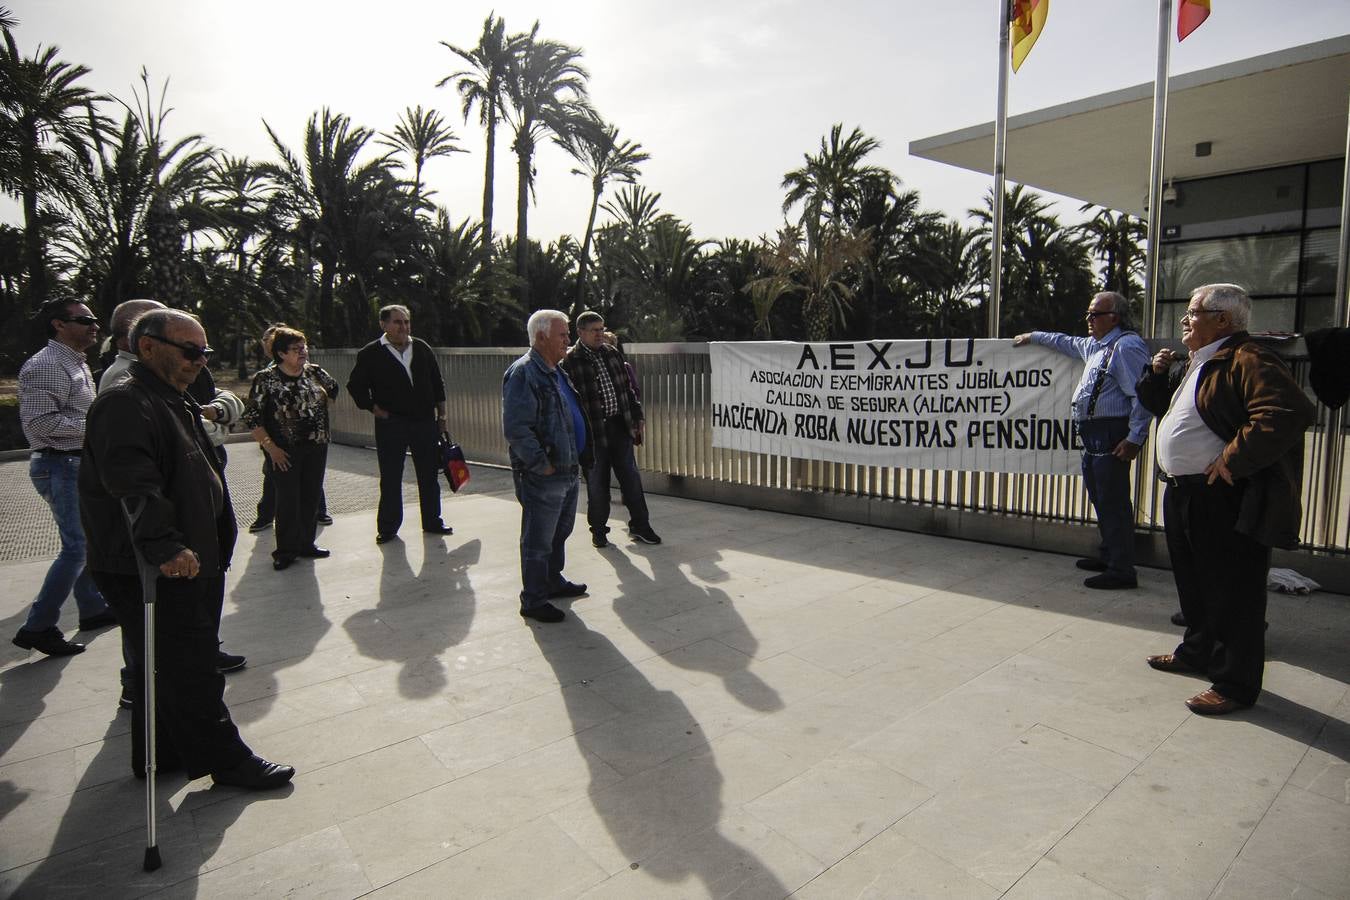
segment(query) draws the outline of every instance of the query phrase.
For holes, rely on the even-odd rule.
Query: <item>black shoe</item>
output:
[[[609,546],[609,542],[605,534],[601,533],[592,533],[591,540],[593,547],[598,548],[603,548]]]
[[[453,528],[443,523],[429,527],[424,527],[423,532],[428,534],[439,535],[453,535]]]
[[[1075,563],[1076,567],[1082,570],[1096,572],[1103,572],[1107,571],[1108,567],[1107,563],[1097,558],[1080,558]]]
[[[564,580],[560,586],[549,593],[549,599],[573,598],[582,596],[587,593],[587,585],[575,583]]]
[[[25,650],[36,650],[46,655],[55,657],[75,655],[84,652],[85,648],[84,644],[67,641],[59,629],[55,626],[41,632],[32,632],[21,628],[12,639],[13,644]]]
[[[1173,625],[1179,627],[1186,627],[1187,623],[1183,613],[1177,612],[1171,615],[1170,620]]]
[[[332,525],[334,520],[331,515],[325,513],[317,516],[316,520],[316,524],[324,526],[328,526]]]
[[[284,556],[282,557],[274,557],[273,562],[273,566],[274,570],[281,571],[287,569],[294,561],[294,557]]]
[[[259,533],[266,530],[272,526],[272,522],[270,519],[266,520],[259,518],[250,524],[247,529],[249,533]]]
[[[375,540],[376,545],[382,545],[395,539],[397,535],[393,533],[377,533]]]
[[[658,545],[662,542],[660,538],[649,525],[642,529],[632,528],[629,529],[629,535],[636,540],[646,544]]]
[[[544,623],[556,623],[564,620],[565,612],[547,603],[537,606],[529,609],[521,610],[520,616]]]
[[[264,790],[278,788],[286,784],[293,778],[295,771],[293,767],[270,762],[255,755],[251,755],[232,768],[212,773],[211,777],[215,783],[255,790]]]
[[[331,550],[316,546],[312,546],[301,551],[297,554],[299,558],[316,559],[324,559],[331,556]]]
[[[118,703],[119,709],[133,709],[137,687],[125,684],[122,688]]]
[[[232,672],[237,671],[245,667],[246,663],[246,656],[231,654],[218,649],[216,660],[216,666],[217,672],[223,675]]]
[[[102,613],[86,618],[79,619],[79,630],[83,631],[100,629],[119,624],[118,621],[112,610],[107,610]]]
[[[1086,587],[1099,590],[1133,589],[1138,587],[1137,578],[1120,576],[1108,572],[1086,578],[1083,583]]]

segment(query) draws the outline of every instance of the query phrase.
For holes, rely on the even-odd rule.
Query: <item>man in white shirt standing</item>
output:
[[[1266,584],[1272,547],[1290,548],[1298,544],[1304,430],[1315,420],[1315,410],[1281,359],[1247,335],[1251,301],[1245,290],[1229,283],[1197,287],[1182,318],[1183,342],[1191,352],[1187,368],[1173,370],[1174,353],[1160,350],[1136,389],[1141,402],[1161,419],[1157,429],[1159,476],[1167,485],[1164,497],[1165,533],[1186,629],[1183,640],[1172,653],[1148,657],[1148,664],[1159,671],[1206,675],[1213,684],[1185,702],[1194,713],[1218,716],[1251,706],[1259,695],[1263,678]]]
[[[387,305],[378,312],[383,335],[359,350],[347,387],[358,408],[373,412],[380,483],[376,543],[383,544],[397,535],[403,519],[402,480],[405,456],[410,450],[417,477],[422,530],[433,535],[450,535],[454,530],[441,520],[441,497],[438,476],[438,435],[446,430],[446,392],[432,347],[411,335],[410,311],[403,305]]]

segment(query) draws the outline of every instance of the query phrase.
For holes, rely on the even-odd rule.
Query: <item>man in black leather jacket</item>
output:
[[[201,426],[200,406],[186,393],[211,353],[202,327],[190,314],[158,309],[137,319],[129,341],[137,354],[130,378],[100,395],[89,410],[79,486],[82,520],[88,536],[88,566],[123,628],[128,631],[138,677],[144,669],[143,602],[134,549],[159,570],[156,620],[160,769],[183,768],[190,778],[211,774],[216,782],[254,789],[276,788],[291,780],[295,769],[261,760],[243,743],[223,701],[224,679],[215,666],[224,584],[237,532],[223,470]],[[133,705],[133,772],[143,774],[143,694]],[[142,497],[146,503],[132,534],[123,516],[121,500]]]

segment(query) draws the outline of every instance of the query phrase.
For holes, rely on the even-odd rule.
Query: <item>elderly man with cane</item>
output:
[[[198,404],[185,393],[212,352],[196,318],[174,310],[155,310],[138,318],[129,338],[139,360],[130,367],[131,377],[98,396],[89,411],[79,484],[82,518],[88,538],[89,568],[135,648],[135,666],[144,678],[148,668],[156,671],[159,769],[182,768],[191,779],[210,774],[216,783],[251,789],[277,788],[292,779],[295,769],[256,757],[242,740],[223,701],[224,679],[215,665],[225,576],[238,532],[222,468],[202,428]],[[158,612],[153,630],[159,652],[154,660],[144,659],[143,587],[135,560],[138,555],[157,570]],[[144,696],[133,705],[133,771],[141,777],[147,752],[144,737]],[[123,511],[123,500],[140,511],[130,532]]]

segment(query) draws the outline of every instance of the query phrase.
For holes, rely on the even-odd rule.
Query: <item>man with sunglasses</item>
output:
[[[290,780],[295,770],[257,757],[241,739],[223,701],[224,679],[216,666],[225,580],[238,532],[222,466],[203,430],[199,406],[187,392],[211,354],[201,323],[186,313],[162,308],[139,316],[128,337],[138,356],[127,379],[103,392],[90,408],[80,488],[81,513],[89,540],[90,569],[130,638],[138,672],[144,673],[142,588],[135,553],[159,569],[156,627],[157,716],[161,724],[160,769],[183,768],[191,779],[210,774],[217,783],[252,789],[278,788]],[[133,705],[132,771],[141,771],[144,757],[143,697],[138,693]],[[140,498],[146,502],[130,533],[123,515],[121,501]]]
[[[1059,333],[1035,331],[1015,336],[1014,347],[1034,342],[1085,362],[1084,371],[1072,400],[1072,415],[1083,447],[1082,473],[1086,490],[1096,513],[1101,540],[1097,556],[1077,560],[1077,568],[1098,573],[1085,579],[1084,586],[1100,590],[1131,589],[1138,586],[1134,560],[1134,516],[1129,478],[1130,466],[1146,440],[1151,416],[1137,398],[1134,385],[1150,358],[1147,345],[1128,323],[1128,299],[1116,292],[1099,292],[1092,298],[1085,317],[1090,336],[1077,337]]]
[[[95,395],[93,379],[84,353],[97,342],[99,324],[85,303],[61,299],[43,305],[36,320],[46,324],[47,344],[23,364],[18,379],[21,424],[32,451],[29,477],[51,509],[60,534],[61,550],[51,565],[26,620],[12,640],[15,645],[54,657],[82,653],[85,645],[66,640],[58,625],[62,606],[73,590],[79,611],[81,631],[111,626],[117,622],[86,568],[85,532],[81,526],[77,485],[87,413]]]

